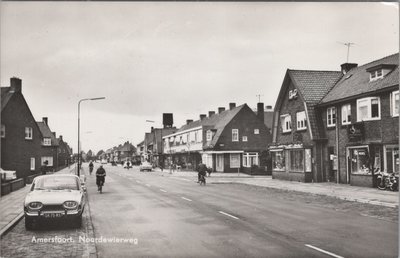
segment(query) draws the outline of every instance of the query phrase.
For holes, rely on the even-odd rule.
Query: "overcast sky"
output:
[[[77,151],[77,108],[79,99],[105,96],[105,100],[82,102],[81,107],[81,136],[83,150],[91,149],[95,152],[112,147],[128,140],[138,145],[151,126],[160,127],[162,123],[162,113],[174,113],[174,126],[181,127],[187,118],[197,120],[200,114],[218,110],[218,106],[227,108],[230,101],[239,105],[246,103],[253,109],[258,101],[256,95],[261,94],[261,100],[266,105],[274,105],[287,69],[339,70],[342,63],[346,62],[347,47],[340,43],[352,42],[349,61],[361,65],[397,52],[399,47],[399,12],[397,3],[311,3],[225,2],[213,3],[201,2],[168,3],[150,2],[1,2],[1,46],[1,86],[9,86],[9,79],[14,76],[22,79],[22,91],[36,120],[48,117],[51,130],[62,136]]]

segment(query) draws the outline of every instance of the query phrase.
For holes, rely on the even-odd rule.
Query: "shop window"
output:
[[[392,116],[399,116],[399,91],[394,91],[396,92],[392,92],[391,97],[391,112]]]
[[[378,97],[367,97],[369,98],[365,98],[357,100],[357,121],[361,121],[376,120],[380,119],[380,98]]]
[[[281,120],[282,132],[290,132],[291,130],[291,116],[288,114],[281,116]]]
[[[300,150],[289,150],[289,167],[290,171],[300,172],[304,172],[304,150],[302,149],[298,149]]]
[[[240,154],[236,153],[231,153],[230,156],[230,168],[240,168]]]
[[[389,173],[399,173],[399,147],[395,145],[390,146],[389,144],[389,146],[385,146],[385,162],[384,160],[385,166],[385,171]]]
[[[346,125],[351,124],[351,106],[350,104],[346,104],[341,107],[341,115],[342,125]]]
[[[354,148],[350,149],[350,153],[351,171],[352,174],[371,174],[371,172],[369,168],[369,156],[368,149],[367,147],[364,147],[360,148]]]
[[[232,129],[232,141],[235,142],[239,141],[239,130],[237,129]]]
[[[305,111],[301,111],[303,112],[297,112],[296,115],[297,126],[297,130],[302,130],[307,129],[306,120],[306,115]]]
[[[277,171],[285,171],[285,160],[284,151],[271,151],[272,163],[272,170]]]
[[[336,125],[336,108],[334,107],[329,107],[331,108],[327,108],[327,125],[328,127],[332,127]]]
[[[25,139],[33,139],[33,129],[30,127],[25,127]]]
[[[253,167],[251,166],[255,165],[259,166],[259,158],[258,153],[244,153],[243,156],[243,166],[246,167]]]

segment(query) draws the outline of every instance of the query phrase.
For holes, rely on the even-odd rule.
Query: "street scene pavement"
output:
[[[87,193],[89,203],[85,210],[82,227],[78,230],[67,225],[51,224],[32,231],[25,231],[23,218],[3,234],[1,242],[2,257],[56,257],[330,257],[396,257],[398,242],[398,193],[368,189],[376,192],[375,198],[370,198],[373,193],[360,189],[359,194],[353,196],[361,201],[349,201],[316,192],[320,184],[308,184],[273,180],[268,177],[254,177],[243,174],[229,174],[215,173],[208,177],[206,186],[197,185],[197,173],[184,171],[157,170],[150,172],[139,172],[138,166],[128,170],[120,166],[104,165],[107,175],[102,195],[97,190],[94,174],[87,174],[87,164],[84,163],[82,173],[86,175]],[[22,201],[27,187],[9,195],[21,199],[19,208],[22,213]],[[329,187],[339,196],[347,194],[344,186]],[[10,215],[2,217],[2,226],[13,221]],[[53,239],[60,242],[38,243],[38,239]],[[72,167],[58,173],[76,173]],[[305,191],[306,186],[313,190]],[[4,205],[1,214],[5,214]]]

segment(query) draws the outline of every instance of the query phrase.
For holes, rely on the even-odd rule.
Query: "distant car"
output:
[[[123,168],[129,168],[127,169],[132,168],[132,162],[130,161],[128,161],[123,163]],[[128,162],[129,162],[129,166],[128,167]]]
[[[34,224],[43,221],[68,221],[73,223],[77,227],[81,227],[83,213],[85,205],[85,191],[82,185],[80,178],[74,175],[64,174],[55,174],[51,175],[45,175],[37,177],[33,180],[30,191],[26,196],[24,202],[25,229],[31,230]]]
[[[140,171],[145,171],[143,170],[152,171],[152,165],[148,162],[143,162],[140,166]]]

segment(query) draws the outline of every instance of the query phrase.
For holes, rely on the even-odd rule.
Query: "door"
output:
[[[216,171],[219,172],[223,172],[224,170],[224,154],[217,154],[216,157]]]

